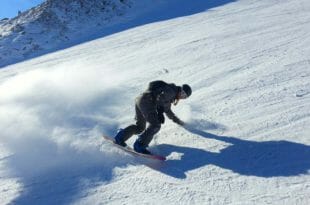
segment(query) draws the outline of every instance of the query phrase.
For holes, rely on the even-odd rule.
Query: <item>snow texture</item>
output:
[[[16,18],[1,21],[1,58],[5,59],[0,74],[0,204],[217,204],[300,204],[305,205],[310,204],[310,82],[310,2],[306,0],[287,0],[191,1],[149,1],[149,7],[142,7],[143,3],[129,1],[94,1],[90,15],[79,13],[84,11],[78,3],[87,1],[47,1]],[[187,123],[185,127],[181,127],[168,120],[151,143],[149,150],[167,156],[167,161],[161,162],[137,158],[125,153],[102,140],[102,133],[113,136],[117,130],[134,122],[134,101],[136,96],[143,92],[149,81],[160,79],[180,85],[186,83],[192,86],[194,95],[173,107],[174,112]],[[53,11],[58,18],[68,19],[64,34],[81,36],[84,40],[94,40],[73,46],[76,39],[71,41],[70,48],[60,49],[59,45],[67,41],[61,37],[61,26],[41,34],[43,22],[42,12]],[[16,46],[25,46],[25,39],[9,29],[16,29],[17,21],[26,30],[27,38],[32,36],[44,50],[41,54],[29,50],[30,55],[42,56],[19,62],[23,59],[10,54],[4,57],[4,52]],[[87,23],[94,20],[100,2],[115,3],[117,10],[108,14],[109,20],[104,24],[105,32],[89,33],[92,26]],[[40,42],[44,39],[56,39],[51,45]],[[79,26],[85,26],[81,35],[74,32]],[[62,13],[67,8],[71,9],[69,15]],[[136,135],[127,142],[132,146]],[[42,55],[50,50],[59,51]],[[36,22],[42,22],[41,26],[34,26]],[[122,20],[122,15],[131,17]],[[16,55],[24,55],[19,50]],[[19,42],[15,38],[24,39]]]

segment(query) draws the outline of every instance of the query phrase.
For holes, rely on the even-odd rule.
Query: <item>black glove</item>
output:
[[[159,114],[158,115],[158,119],[161,124],[164,124],[165,120],[165,118],[163,113]]]
[[[164,112],[164,108],[163,107],[159,107],[157,108],[158,118],[159,121],[162,125],[165,121]]]

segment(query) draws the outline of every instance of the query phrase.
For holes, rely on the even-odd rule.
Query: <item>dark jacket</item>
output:
[[[149,85],[149,88],[144,92],[146,95],[151,94],[152,98],[152,101],[156,107],[159,116],[165,113],[167,116],[169,118],[175,122],[182,125],[182,121],[175,115],[171,109],[171,104],[175,102],[177,100],[177,96],[181,89],[181,87],[176,85],[172,83],[172,84],[165,83],[164,81],[155,81],[150,83],[150,85],[154,82],[158,82],[158,85],[155,89],[150,86]]]

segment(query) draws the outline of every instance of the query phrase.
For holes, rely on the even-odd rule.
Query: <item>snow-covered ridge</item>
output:
[[[110,25],[120,20],[126,20],[124,14],[140,2],[135,3],[131,0],[47,0],[36,7],[22,13],[16,17],[11,19],[2,19],[0,22],[0,67],[9,64],[17,62],[22,60],[58,49],[66,47],[71,44],[80,39],[86,37],[91,33],[95,33],[101,30],[104,30],[106,25]]]

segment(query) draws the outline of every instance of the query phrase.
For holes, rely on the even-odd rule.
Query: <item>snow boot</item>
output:
[[[123,147],[125,147],[128,145],[124,142],[123,137],[124,131],[123,129],[119,129],[118,133],[117,134],[114,138],[115,139],[115,143]]]
[[[143,146],[139,140],[140,139],[137,139],[134,144],[134,150],[139,153],[146,154],[150,155],[152,153],[146,149],[147,148]]]

